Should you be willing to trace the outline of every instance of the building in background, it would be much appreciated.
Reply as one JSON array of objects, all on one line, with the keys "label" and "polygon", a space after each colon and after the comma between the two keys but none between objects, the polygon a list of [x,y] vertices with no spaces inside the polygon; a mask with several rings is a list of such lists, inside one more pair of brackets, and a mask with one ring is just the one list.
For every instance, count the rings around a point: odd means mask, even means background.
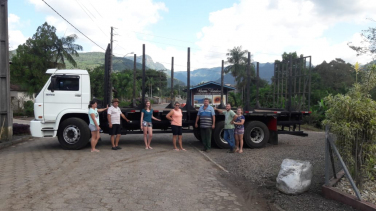
[{"label": "building in background", "polygon": [[16,112],[24,109],[24,103],[27,101],[34,101],[35,97],[35,94],[33,94],[33,96],[28,95],[25,89],[24,91],[19,85],[12,84],[11,83],[10,88],[11,105],[13,112]]},{"label": "building in background", "polygon": [[[220,105],[221,101],[221,84],[213,81],[209,81],[209,82],[204,83],[194,86],[190,88],[191,92],[191,98],[192,106],[194,107],[198,107],[203,105],[204,98],[208,98],[210,102],[210,105],[214,105],[216,106]],[[236,90],[234,87],[228,85],[224,85],[223,88],[223,101],[225,105],[227,102],[228,96],[228,92]]]}]

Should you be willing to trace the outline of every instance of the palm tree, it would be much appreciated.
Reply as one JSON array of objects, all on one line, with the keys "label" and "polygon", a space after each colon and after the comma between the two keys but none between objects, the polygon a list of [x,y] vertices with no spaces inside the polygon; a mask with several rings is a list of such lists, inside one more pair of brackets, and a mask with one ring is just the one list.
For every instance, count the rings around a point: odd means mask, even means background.
[{"label": "palm tree", "polygon": [[63,37],[59,39],[56,39],[56,41],[54,44],[53,56],[55,59],[55,65],[62,68],[65,68],[65,59],[75,67],[77,66],[77,64],[73,57],[74,56],[78,57],[79,55],[77,51],[82,51],[83,47],[81,45],[75,44],[74,43],[78,37],[74,34],[73,34],[66,37]]},{"label": "palm tree", "polygon": [[[236,82],[236,86],[238,90],[243,90],[246,86],[246,84],[247,80],[245,80],[247,75],[246,71],[247,65],[247,59],[246,55],[248,54],[248,50],[242,50],[242,46],[238,46],[231,49],[229,49],[227,55],[226,53],[227,59],[227,63],[231,64],[224,69],[225,74],[230,72],[233,77],[234,77]],[[252,64],[250,68],[253,68]]]}]

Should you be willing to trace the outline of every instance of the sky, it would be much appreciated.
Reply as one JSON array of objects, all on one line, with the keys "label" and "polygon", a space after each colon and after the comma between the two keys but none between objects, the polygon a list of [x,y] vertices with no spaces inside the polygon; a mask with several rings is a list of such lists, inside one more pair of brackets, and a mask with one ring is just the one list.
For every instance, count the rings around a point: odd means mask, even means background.
[{"label": "sky", "polygon": [[[8,0],[8,12],[9,44],[11,50],[16,49],[18,45],[22,44],[36,32],[37,28],[45,22],[56,27],[57,35],[61,37],[76,34],[78,38],[76,43],[82,45],[84,52],[103,52],[110,41],[111,26],[114,27],[114,45],[113,53],[117,56],[131,56],[131,53],[142,55],[142,44],[146,44],[146,53],[153,58],[154,62],[160,62],[169,70],[171,66],[171,57],[174,57],[174,69],[178,71],[185,71],[187,67],[187,50],[190,46],[191,56],[191,69],[219,67],[222,60],[226,60],[226,52],[236,46],[242,46],[242,49],[250,51],[255,62],[265,63],[280,59],[283,52],[296,52],[308,56],[312,56],[312,64],[317,65],[325,61],[329,62],[336,58],[341,58],[347,62],[354,64],[358,62],[364,65],[373,59],[368,55],[356,57],[356,52],[347,47],[349,42],[360,45],[362,40],[361,33],[370,27],[376,27],[376,0],[370,0],[232,0],[104,0]],[[84,34],[97,44],[92,43],[44,3],[47,3]]]}]

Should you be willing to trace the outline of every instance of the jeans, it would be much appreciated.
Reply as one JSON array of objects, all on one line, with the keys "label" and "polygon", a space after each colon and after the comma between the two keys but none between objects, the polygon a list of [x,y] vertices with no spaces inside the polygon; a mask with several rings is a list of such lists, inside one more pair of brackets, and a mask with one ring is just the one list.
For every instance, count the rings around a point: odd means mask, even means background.
[{"label": "jeans", "polygon": [[206,150],[210,150],[211,148],[211,142],[212,128],[200,128],[201,137],[203,145]]},{"label": "jeans", "polygon": [[231,150],[233,150],[235,146],[234,131],[234,129],[224,129],[224,140],[228,142],[229,145]]}]

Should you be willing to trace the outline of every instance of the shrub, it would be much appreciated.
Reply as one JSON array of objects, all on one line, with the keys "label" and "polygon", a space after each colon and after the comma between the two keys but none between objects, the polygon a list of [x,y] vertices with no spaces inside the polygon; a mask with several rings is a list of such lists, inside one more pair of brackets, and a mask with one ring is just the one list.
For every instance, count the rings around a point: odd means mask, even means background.
[{"label": "shrub", "polygon": [[119,102],[119,107],[123,108],[124,107],[129,107],[131,105],[131,101],[121,101],[123,102]]},{"label": "shrub", "polygon": [[31,117],[29,116],[34,116],[34,105],[33,101],[26,101],[24,104],[24,113],[25,115]]},{"label": "shrub", "polygon": [[363,180],[364,178],[374,180],[376,176],[376,170],[374,167],[376,163],[376,102],[371,99],[370,91],[376,86],[376,65],[371,65],[367,70],[362,73],[362,82],[354,84],[353,88],[346,94],[338,94],[334,96],[330,95],[325,98],[325,104],[328,108],[326,114],[326,118],[323,122],[323,125],[328,125],[331,127],[331,131],[337,136],[336,144],[346,164],[359,187],[362,188]]}]

